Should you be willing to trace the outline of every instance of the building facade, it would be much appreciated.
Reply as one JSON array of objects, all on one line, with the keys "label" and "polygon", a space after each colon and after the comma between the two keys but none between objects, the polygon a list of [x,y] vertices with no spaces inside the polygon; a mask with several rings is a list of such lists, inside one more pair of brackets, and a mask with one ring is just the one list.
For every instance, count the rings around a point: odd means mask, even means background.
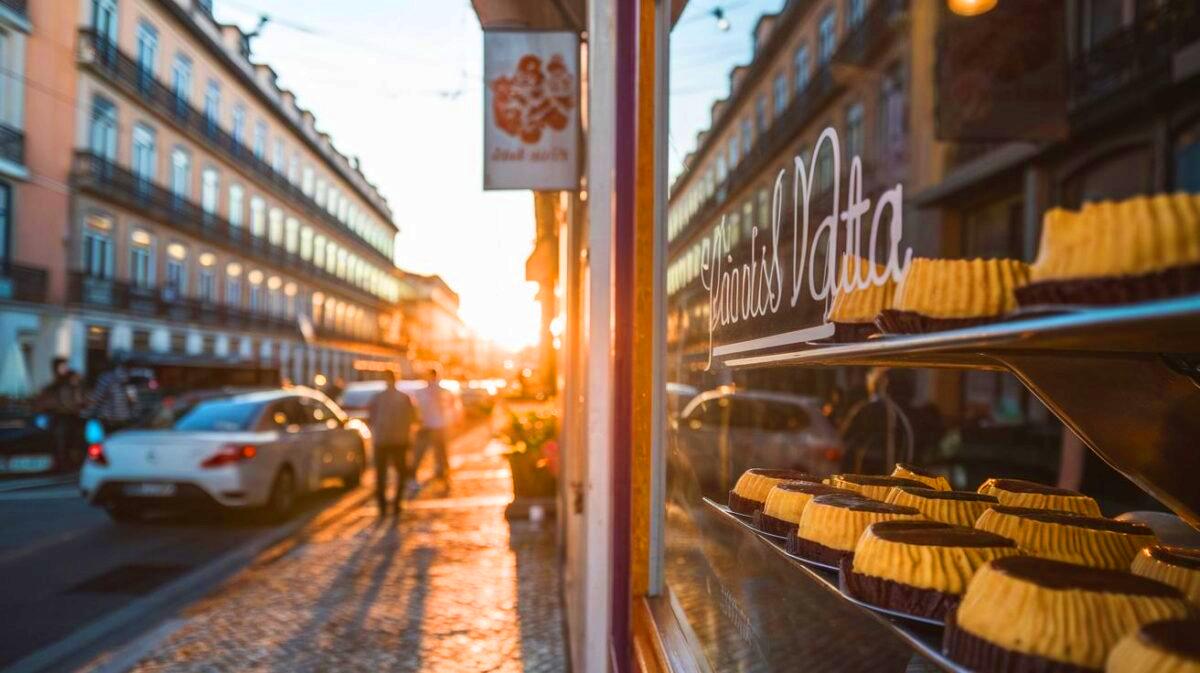
[{"label": "building facade", "polygon": [[31,194],[18,209],[11,235],[13,259],[45,272],[45,305],[24,307],[36,319],[9,330],[12,337],[26,346],[35,383],[45,380],[50,355],[68,355],[74,367],[92,376],[113,351],[263,362],[297,382],[311,382],[317,374],[351,377],[356,361],[388,360],[403,356],[399,314],[400,282],[393,263],[396,227],[386,200],[361,172],[357,160],[340,154],[291,92],[279,87],[271,67],[251,60],[250,38],[234,26],[217,23],[207,0],[76,0],[32,5],[26,94]]}]

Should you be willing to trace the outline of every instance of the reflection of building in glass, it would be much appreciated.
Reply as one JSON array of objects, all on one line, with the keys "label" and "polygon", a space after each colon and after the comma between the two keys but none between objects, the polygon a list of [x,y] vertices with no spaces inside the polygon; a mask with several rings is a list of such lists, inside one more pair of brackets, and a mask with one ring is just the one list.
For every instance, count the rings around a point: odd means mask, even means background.
[{"label": "reflection of building in glass", "polygon": [[[400,290],[393,262],[395,227],[387,202],[362,173],[356,159],[340,154],[291,92],[280,88],[271,67],[251,60],[250,38],[234,26],[216,23],[207,4],[196,0],[98,0],[84,3],[30,3],[27,17],[28,53],[24,55],[29,170],[40,177],[19,186],[17,218],[4,238],[21,264],[4,268],[18,276],[19,297],[40,305],[22,305],[20,322],[3,333],[29,343],[36,380],[44,381],[50,355],[70,352],[73,366],[93,375],[113,350],[264,363],[301,382],[318,374],[350,376],[352,361],[393,359],[401,355],[398,316],[393,309]],[[9,189],[0,192],[7,209]],[[22,79],[5,77],[6,87]]]}]

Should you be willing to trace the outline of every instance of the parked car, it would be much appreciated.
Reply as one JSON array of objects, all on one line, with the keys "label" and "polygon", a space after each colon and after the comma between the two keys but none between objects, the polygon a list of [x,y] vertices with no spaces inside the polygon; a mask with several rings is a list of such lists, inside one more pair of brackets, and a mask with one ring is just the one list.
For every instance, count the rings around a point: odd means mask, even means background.
[{"label": "parked car", "polygon": [[80,479],[81,493],[93,504],[103,508],[116,520],[138,519],[147,509],[232,508],[263,508],[274,519],[286,518],[300,495],[319,489],[327,478],[338,478],[348,487],[358,485],[365,465],[369,433],[320,392],[303,387],[201,396],[183,412],[160,424],[122,431],[89,446]]},{"label": "parked car", "polygon": [[799,469],[818,476],[831,474],[838,469],[844,448],[835,428],[821,412],[821,402],[818,398],[777,392],[735,389],[731,386],[723,386],[700,394],[684,407],[672,443],[676,467],[690,471],[704,495],[721,499],[744,470],[754,467]]},{"label": "parked car", "polygon": [[[385,384],[380,380],[351,382],[347,385],[340,398],[340,404],[350,417],[366,420],[368,406],[372,398],[382,390]],[[456,428],[464,424],[465,416],[462,394],[457,388],[443,385],[443,398],[448,428]],[[417,393],[429,384],[423,380],[401,380],[396,383],[397,389],[406,392],[415,397]]]}]

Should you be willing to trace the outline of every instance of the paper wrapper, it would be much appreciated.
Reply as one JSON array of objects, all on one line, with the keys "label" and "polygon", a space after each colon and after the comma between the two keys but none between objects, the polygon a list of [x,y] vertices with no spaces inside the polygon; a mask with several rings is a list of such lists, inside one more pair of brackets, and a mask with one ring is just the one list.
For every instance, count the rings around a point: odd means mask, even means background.
[{"label": "paper wrapper", "polygon": [[947,615],[943,641],[943,653],[955,662],[972,671],[992,671],[1010,673],[1101,673],[1100,669],[1091,669],[1030,654],[1021,653],[1003,648],[957,627],[954,621],[954,612]]},{"label": "paper wrapper", "polygon": [[1155,300],[1200,293],[1200,263],[1173,267],[1150,274],[1040,281],[1015,289],[1016,300],[1020,306],[1060,305],[1114,305]]},{"label": "paper wrapper", "polygon": [[915,587],[887,579],[854,572],[852,559],[843,559],[840,566],[840,583],[844,591],[856,599],[882,608],[929,619],[944,621],[947,615],[956,609],[961,597],[957,595]]},{"label": "paper wrapper", "polygon": [[794,532],[788,535],[785,548],[787,552],[805,559],[831,566],[838,567],[843,558],[853,558],[853,552],[834,549],[813,541],[798,537]]},{"label": "paper wrapper", "polygon": [[798,529],[798,524],[774,517],[766,514],[761,510],[754,512],[753,524],[756,528],[764,533],[786,537],[792,535]]},{"label": "paper wrapper", "polygon": [[758,510],[762,508],[763,502],[749,499],[742,496],[731,490],[729,493],[728,505],[731,511],[747,516],[751,516]]},{"label": "paper wrapper", "polygon": [[960,329],[1001,322],[1004,316],[987,316],[964,318],[936,318],[913,312],[888,309],[881,312],[876,319],[876,324],[884,334],[920,334],[938,332]]}]

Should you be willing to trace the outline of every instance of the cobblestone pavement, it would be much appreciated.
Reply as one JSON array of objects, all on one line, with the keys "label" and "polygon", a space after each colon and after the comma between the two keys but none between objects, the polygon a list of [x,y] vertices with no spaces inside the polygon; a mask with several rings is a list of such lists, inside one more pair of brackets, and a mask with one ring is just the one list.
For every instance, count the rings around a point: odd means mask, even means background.
[{"label": "cobblestone pavement", "polygon": [[296,673],[315,671],[546,672],[566,670],[553,523],[505,522],[502,509],[511,496],[509,472],[496,444],[488,444],[489,430],[480,426],[451,444],[451,463],[454,468],[451,488],[428,487],[406,505],[401,522],[379,517],[371,499],[293,548],[265,557],[180,616],[183,623],[132,668],[139,673],[230,671]]}]

